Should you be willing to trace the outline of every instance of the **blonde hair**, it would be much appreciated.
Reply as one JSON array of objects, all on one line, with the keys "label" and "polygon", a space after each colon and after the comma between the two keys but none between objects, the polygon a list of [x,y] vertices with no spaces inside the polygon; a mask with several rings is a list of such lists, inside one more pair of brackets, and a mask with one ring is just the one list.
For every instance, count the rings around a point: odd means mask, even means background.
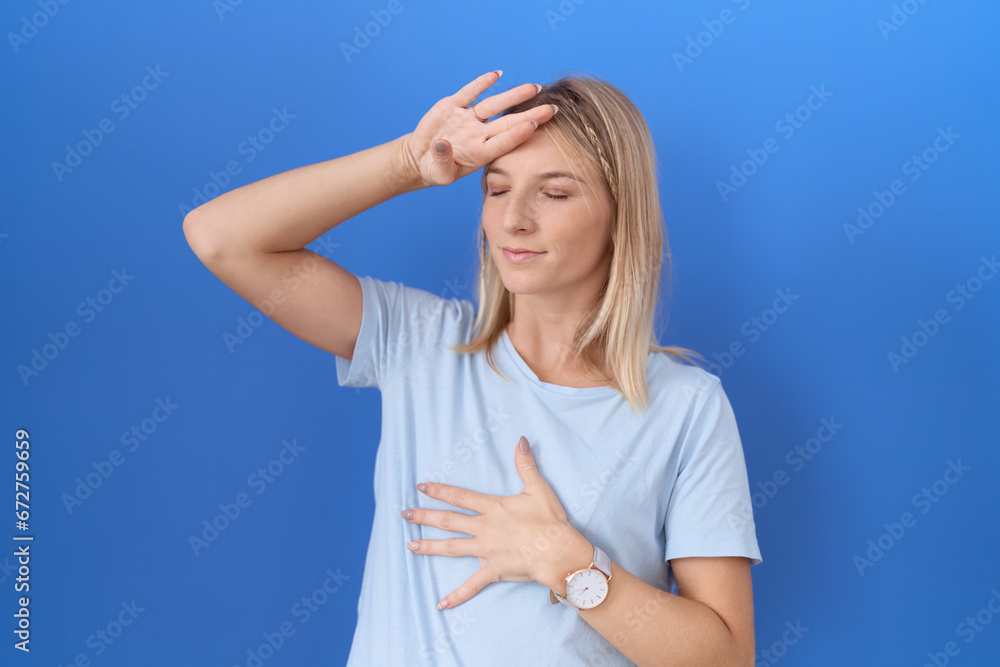
[{"label": "blonde hair", "polygon": [[[655,150],[646,122],[636,106],[615,86],[591,75],[569,75],[543,87],[537,96],[504,112],[504,116],[545,104],[556,104],[560,111],[542,126],[569,143],[571,151],[600,175],[611,202],[612,217],[610,228],[612,257],[608,276],[596,302],[578,326],[574,341],[576,360],[586,372],[597,375],[621,393],[637,414],[648,409],[647,356],[649,352],[664,352],[693,365],[697,353],[685,348],[659,345],[654,328],[661,270],[665,259],[669,276],[670,263],[657,182]],[[488,364],[507,381],[492,360],[492,348],[512,318],[513,296],[504,285],[487,247],[487,241],[481,223],[478,230],[480,265],[477,279],[478,309],[470,342],[450,347],[454,352],[471,354],[485,349]],[[481,187],[487,193],[486,178],[491,163],[484,166]]]}]

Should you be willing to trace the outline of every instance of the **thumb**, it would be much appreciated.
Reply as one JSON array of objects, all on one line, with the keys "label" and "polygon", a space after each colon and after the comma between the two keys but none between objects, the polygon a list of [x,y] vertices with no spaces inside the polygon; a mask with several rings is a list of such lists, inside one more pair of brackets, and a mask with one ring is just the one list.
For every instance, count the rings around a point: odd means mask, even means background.
[{"label": "thumb", "polygon": [[519,441],[515,458],[517,471],[526,489],[535,485],[539,476],[539,472],[534,457],[527,439],[522,435]]},{"label": "thumb", "polygon": [[435,163],[442,165],[445,165],[450,163],[452,159],[452,147],[449,141],[445,139],[436,139],[432,144],[432,153]]},{"label": "thumb", "polygon": [[449,141],[445,139],[435,139],[432,143],[430,153],[432,157],[432,161],[429,171],[432,176],[433,182],[437,185],[446,185],[452,182],[454,178],[454,167],[452,147]]}]

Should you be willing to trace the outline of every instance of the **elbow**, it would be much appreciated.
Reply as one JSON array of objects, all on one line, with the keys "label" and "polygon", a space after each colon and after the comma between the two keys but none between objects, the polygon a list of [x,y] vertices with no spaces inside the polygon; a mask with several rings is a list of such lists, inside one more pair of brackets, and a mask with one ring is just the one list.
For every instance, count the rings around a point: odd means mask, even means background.
[{"label": "elbow", "polygon": [[217,245],[211,243],[205,227],[207,222],[204,217],[204,212],[198,207],[187,213],[183,221],[182,228],[187,243],[196,256],[204,262],[218,255]]},{"label": "elbow", "polygon": [[195,208],[187,213],[183,219],[182,230],[185,238],[189,246],[197,255],[197,250],[196,246],[200,245],[196,240],[196,235],[197,231],[200,227],[199,220],[201,216],[199,208]]}]

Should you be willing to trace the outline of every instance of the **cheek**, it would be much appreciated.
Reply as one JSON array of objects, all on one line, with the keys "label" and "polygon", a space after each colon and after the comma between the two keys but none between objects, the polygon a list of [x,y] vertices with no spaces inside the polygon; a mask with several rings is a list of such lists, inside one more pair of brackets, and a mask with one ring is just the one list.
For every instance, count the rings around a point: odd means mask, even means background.
[{"label": "cheek", "polygon": [[578,211],[574,212],[568,219],[567,229],[563,235],[565,250],[578,254],[582,258],[597,259],[603,256],[609,239],[607,225],[593,219],[591,211],[585,207]]}]

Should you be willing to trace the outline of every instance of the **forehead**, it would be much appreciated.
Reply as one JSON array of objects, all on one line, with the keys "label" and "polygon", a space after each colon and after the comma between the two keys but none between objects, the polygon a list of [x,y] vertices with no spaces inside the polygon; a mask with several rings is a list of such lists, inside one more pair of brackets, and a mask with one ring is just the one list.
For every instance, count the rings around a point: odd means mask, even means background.
[{"label": "forehead", "polygon": [[593,174],[566,139],[557,131],[549,129],[539,129],[527,140],[510,151],[496,158],[487,168],[485,173],[501,172],[508,175],[524,172],[534,175],[553,177],[561,174],[575,176],[580,180],[586,181],[592,178]]}]

